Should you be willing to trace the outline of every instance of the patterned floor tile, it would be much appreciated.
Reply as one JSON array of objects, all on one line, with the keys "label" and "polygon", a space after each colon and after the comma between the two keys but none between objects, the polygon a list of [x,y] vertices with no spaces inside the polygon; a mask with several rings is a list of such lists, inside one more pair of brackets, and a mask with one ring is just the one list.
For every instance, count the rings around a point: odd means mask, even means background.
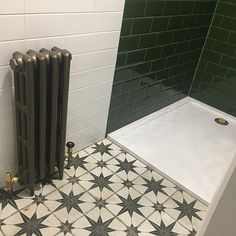
[{"label": "patterned floor tile", "polygon": [[166,236],[189,235],[190,232],[180,224],[174,219],[164,212],[158,212],[156,211],[144,222],[136,229],[139,236],[140,235],[164,235]]},{"label": "patterned floor tile", "polygon": [[95,207],[95,204],[96,200],[85,190],[79,185],[75,183],[76,184],[73,184],[69,183],[61,188],[61,189],[50,194],[45,197],[44,205],[61,221],[64,222],[68,221],[70,223],[74,221]]},{"label": "patterned floor tile", "polygon": [[187,193],[183,191],[178,191],[167,201],[164,204],[164,211],[167,213],[185,227],[189,230],[193,232],[198,231],[206,211],[207,207]]},{"label": "patterned floor tile", "polygon": [[147,167],[141,162],[129,154],[123,152],[117,156],[108,163],[111,165],[107,168],[111,168],[110,166],[113,165],[116,170],[115,169],[111,170],[114,171],[117,176],[124,180],[133,180],[141,175],[146,171],[147,171]]},{"label": "patterned floor tile", "polygon": [[65,169],[63,180],[54,179],[46,181],[35,186],[35,195],[30,197],[27,189],[17,191],[10,197],[4,190],[0,190],[0,236],[24,235],[29,236],[33,235],[82,236],[147,236],[155,235],[176,236],[195,236],[198,231],[206,210],[204,205],[160,175],[129,154],[123,151],[117,146],[105,139],[75,154],[70,169]]},{"label": "patterned floor tile", "polygon": [[75,156],[74,154],[73,160],[72,158],[70,169],[65,169],[65,173],[68,175],[73,177],[74,176],[78,177],[84,174],[98,166],[98,161],[95,159],[90,155],[88,155],[88,153],[84,151],[77,152]]},{"label": "patterned floor tile", "polygon": [[122,152],[120,148],[114,144],[109,140],[108,139],[104,139],[104,140],[98,142],[85,149],[85,151],[89,154],[90,154],[99,161],[104,160],[102,161],[106,161],[110,159],[115,156],[116,156]]},{"label": "patterned floor tile", "polygon": [[[154,204],[159,205],[163,204],[170,196],[174,194],[177,190],[176,186],[162,176],[156,172],[154,171],[148,170],[139,177],[133,181],[135,185],[134,186],[135,189],[139,191],[142,190],[142,191],[148,199],[152,201]],[[142,188],[140,186],[141,184]]]},{"label": "patterned floor tile", "polygon": [[56,227],[60,226],[60,221],[42,204],[38,204],[33,204],[25,208],[4,220],[2,223],[1,229],[5,235],[16,235],[14,236],[23,235],[46,235],[44,234],[43,233],[45,228],[47,228],[47,235],[54,235],[59,232],[58,228]]},{"label": "patterned floor tile", "polygon": [[136,226],[138,225],[145,220],[145,218],[152,214],[155,211],[153,203],[137,191],[135,189],[127,188],[123,188],[115,194],[106,200],[107,205],[106,206],[109,210],[115,214],[118,218],[128,226],[132,225]]}]

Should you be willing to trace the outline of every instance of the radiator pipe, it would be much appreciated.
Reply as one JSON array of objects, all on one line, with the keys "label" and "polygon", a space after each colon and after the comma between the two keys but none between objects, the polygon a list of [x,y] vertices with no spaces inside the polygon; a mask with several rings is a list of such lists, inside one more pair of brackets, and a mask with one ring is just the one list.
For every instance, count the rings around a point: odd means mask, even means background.
[{"label": "radiator pipe", "polygon": [[72,141],[70,141],[66,143],[66,147],[68,148],[66,158],[67,156],[67,162],[66,169],[70,169],[71,163],[73,158],[72,153],[73,153],[73,149],[75,145]]},{"label": "radiator pipe", "polygon": [[17,176],[11,176],[13,175],[9,172],[8,171],[5,175],[5,183],[7,190],[8,193],[11,194],[12,194],[14,185],[18,182],[19,182],[19,177]]}]

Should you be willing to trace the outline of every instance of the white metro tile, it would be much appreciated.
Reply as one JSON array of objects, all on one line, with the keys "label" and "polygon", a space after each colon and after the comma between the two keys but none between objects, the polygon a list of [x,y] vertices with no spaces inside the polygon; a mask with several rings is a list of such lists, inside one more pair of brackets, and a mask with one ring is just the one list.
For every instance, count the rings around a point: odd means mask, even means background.
[{"label": "white metro tile", "polygon": [[99,111],[94,112],[91,110],[93,113],[83,117],[79,119],[74,121],[68,122],[67,127],[67,136],[73,135],[73,134],[81,131],[89,127],[95,126],[97,123],[101,123],[106,121],[108,116],[108,106],[107,108]]},{"label": "white metro tile", "polygon": [[76,120],[91,113],[91,111],[97,111],[105,108],[109,109],[110,95],[106,95],[106,96],[101,97],[81,103],[77,105],[73,106],[68,109],[68,119],[67,117],[68,122],[71,121]]},{"label": "white metro tile", "polygon": [[99,140],[103,139],[105,137],[106,125],[107,122],[106,121],[103,123],[96,123],[96,126],[90,127],[89,128],[77,133],[70,136],[67,136],[67,141],[72,141],[76,144],[75,145],[74,151],[77,151],[89,146],[93,144]]},{"label": "white metro tile", "polygon": [[69,5],[67,0],[40,0],[42,1],[34,0],[25,0],[25,5],[26,13],[51,13],[56,12],[60,13],[75,12],[92,12],[101,11],[99,12],[108,11],[119,11],[117,12],[123,11],[124,4],[125,0],[74,0],[70,0],[70,1]]},{"label": "white metro tile", "polygon": [[0,41],[14,40],[19,39],[23,39],[24,37],[24,16],[22,15],[0,15],[0,28],[2,33],[0,35]]},{"label": "white metro tile", "polygon": [[100,11],[117,11],[122,12],[124,8],[124,6],[125,0],[98,0],[97,6],[97,10]]},{"label": "white metro tile", "polygon": [[98,84],[77,90],[75,90],[69,93],[69,107],[70,107],[83,102],[107,95],[108,95],[111,93],[112,81],[108,81]]},{"label": "white metro tile", "polygon": [[24,40],[19,40],[17,41],[12,41],[0,42],[0,66],[2,66],[9,65],[9,61],[12,56],[12,54],[16,51],[21,51],[23,54],[25,51],[25,44]]},{"label": "white metro tile", "polygon": [[4,88],[8,88],[13,87],[13,73],[10,67],[11,66],[2,66],[4,67],[0,67],[0,89]]},{"label": "white metro tile", "polygon": [[[92,70],[71,74],[70,79],[70,90],[78,89],[81,88],[89,86],[93,84],[99,83],[113,79],[113,77],[115,66],[107,66],[109,67],[104,67]],[[1,71],[0,69],[0,73],[1,75]],[[0,85],[1,87],[1,82]]]},{"label": "white metro tile", "polygon": [[117,51],[117,49],[110,49],[112,50],[100,51],[82,54],[74,55],[71,64],[71,73],[81,72],[82,71],[94,69],[99,67],[103,67],[109,65],[114,65],[116,61]]},{"label": "white metro tile", "polygon": [[24,13],[24,0],[0,0],[0,14],[9,14],[20,13]]},{"label": "white metro tile", "polygon": [[62,12],[60,13],[67,12],[85,12],[96,11],[96,4],[97,0],[70,0],[68,4],[68,0],[49,0],[51,1],[45,0],[39,0],[41,1],[35,0],[25,0],[25,5],[26,13],[45,13]]},{"label": "white metro tile", "polygon": [[0,110],[5,109],[6,109],[14,107],[15,102],[14,99],[14,89],[12,88],[3,88],[5,89],[0,89]]},{"label": "white metro tile", "polygon": [[84,33],[98,32],[105,31],[111,31],[120,30],[122,15],[121,13],[76,13],[74,14],[49,14],[51,15],[46,14],[26,15],[25,17],[26,37],[29,38],[45,37],[77,34]]},{"label": "white metro tile", "polygon": [[[15,118],[15,114],[13,109],[7,109],[5,110],[1,110],[0,113],[1,120],[0,125],[0,163],[1,161],[0,169],[0,173],[5,173],[6,171],[10,171],[14,174],[17,168],[16,163],[17,163],[16,158],[17,157],[16,150],[16,133]],[[0,178],[0,186],[4,186],[5,185],[4,180],[3,178]]]},{"label": "white metro tile", "polygon": [[65,37],[50,37],[48,38],[44,38],[30,39],[26,39],[26,45],[27,49],[32,49],[38,51],[42,48],[47,48],[45,49],[51,50],[51,48],[55,46],[61,48],[65,48]]},{"label": "white metro tile", "polygon": [[65,37],[65,47],[73,54],[78,54],[101,50],[116,48],[118,47],[119,39],[119,31],[114,31],[116,32],[107,32],[97,33],[85,34],[73,36],[69,36]]}]

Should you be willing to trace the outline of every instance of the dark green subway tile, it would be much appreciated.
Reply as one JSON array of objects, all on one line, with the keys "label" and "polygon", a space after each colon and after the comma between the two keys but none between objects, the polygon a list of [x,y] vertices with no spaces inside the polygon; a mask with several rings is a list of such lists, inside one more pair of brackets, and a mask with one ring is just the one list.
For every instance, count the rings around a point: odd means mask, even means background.
[{"label": "dark green subway tile", "polygon": [[138,49],[138,47],[140,36],[124,36],[126,37],[121,37],[120,39],[119,46],[119,50],[120,54],[122,52],[126,52]]},{"label": "dark green subway tile", "polygon": [[127,53],[118,53],[117,58],[116,67],[124,66],[126,62]]},{"label": "dark green subway tile", "polygon": [[146,0],[129,0],[125,1],[124,15],[123,17],[125,18],[140,17],[144,16],[145,8],[146,4]]},{"label": "dark green subway tile", "polygon": [[109,112],[109,122],[115,121],[117,118],[117,109],[114,110],[110,109]]},{"label": "dark green subway tile", "polygon": [[137,87],[139,86],[139,79],[135,78],[137,79],[134,79],[124,82],[122,88],[122,93],[126,93],[133,90]]},{"label": "dark green subway tile", "polygon": [[228,43],[236,45],[236,32],[230,32],[230,37],[229,35]]},{"label": "dark green subway tile", "polygon": [[179,8],[179,12],[182,16],[182,14],[191,14],[193,12],[193,8],[195,3],[195,1],[189,0],[190,1],[183,0],[181,3],[180,10]]},{"label": "dark green subway tile", "polygon": [[214,14],[213,19],[212,26],[216,26],[217,27],[221,26],[223,18],[223,16],[222,15]]},{"label": "dark green subway tile", "polygon": [[216,41],[216,40],[213,39],[208,37],[206,40],[205,47],[207,49],[213,49],[214,45]]},{"label": "dark green subway tile", "polygon": [[196,1],[193,11],[196,13],[205,13],[214,12],[215,7],[216,5],[216,1]]},{"label": "dark green subway tile", "polygon": [[156,82],[151,85],[146,87],[146,91],[145,95],[148,96],[149,96],[160,91],[161,89],[161,82]]},{"label": "dark green subway tile", "polygon": [[170,69],[169,70],[169,76],[171,76],[171,77],[176,75],[182,73],[182,67],[183,69],[182,65],[179,65],[175,66]]},{"label": "dark green subway tile", "polygon": [[[108,118],[108,123],[107,132],[115,130],[131,122],[184,97],[188,94],[191,83],[207,33],[213,12],[213,6],[216,1],[200,0],[169,0],[165,1],[161,0],[126,0],[123,20],[121,32],[121,37],[112,92],[110,109],[111,113]],[[208,38],[206,45],[210,51],[215,51],[216,55],[221,55],[214,47],[217,42],[217,39]],[[198,65],[205,74],[210,75],[206,70],[210,70],[209,65],[209,58],[206,62],[203,58]],[[194,87],[195,91],[204,87],[206,81],[194,82]],[[223,20],[220,14],[214,20],[216,24],[220,24],[218,28],[222,28]],[[233,45],[234,36],[231,32],[227,39]],[[226,80],[231,81],[234,76],[229,74]],[[225,58],[221,63],[228,63]],[[225,21],[224,24],[231,25]],[[132,35],[136,37],[128,38]],[[215,83],[219,85],[220,81]],[[198,3],[200,1],[205,3]]]},{"label": "dark green subway tile", "polygon": [[235,32],[236,30],[236,18],[224,17],[221,24],[221,27]]},{"label": "dark green subway tile", "polygon": [[144,75],[150,72],[151,64],[151,62],[145,62],[147,63],[143,63],[135,66],[134,69],[134,73],[136,76],[143,75]]},{"label": "dark green subway tile", "polygon": [[122,84],[113,84],[112,92],[112,96],[115,96],[113,97],[120,95],[121,94],[121,90]]},{"label": "dark green subway tile", "polygon": [[200,62],[199,60],[199,64],[197,70],[197,71],[200,70],[205,71],[206,65],[207,65],[207,61],[205,61],[201,58]]},{"label": "dark green subway tile", "polygon": [[230,44],[225,43],[220,41],[216,41],[214,44],[213,49],[214,50],[220,53],[231,56],[234,56],[235,48],[235,46]]},{"label": "dark green subway tile", "polygon": [[164,66],[169,67],[175,66],[178,62],[179,60],[179,55],[173,55],[175,56],[168,57],[166,60],[166,65]]},{"label": "dark green subway tile", "polygon": [[205,38],[196,38],[198,39],[194,39],[189,42],[188,49],[191,50],[198,49],[198,48],[202,49],[203,46],[205,41]]},{"label": "dark green subway tile", "polygon": [[206,71],[211,74],[216,75],[224,76],[226,74],[227,70],[225,67],[222,67],[216,64],[208,63],[207,68],[206,66]]},{"label": "dark green subway tile", "polygon": [[163,15],[178,15],[180,12],[181,5],[181,1],[176,1],[168,0],[167,2],[166,0],[164,11],[163,10]]},{"label": "dark green subway tile", "polygon": [[150,98],[151,97],[144,97],[144,98],[137,100],[134,108],[134,111],[137,111],[141,109],[146,107],[148,105]]},{"label": "dark green subway tile", "polygon": [[128,100],[129,102],[136,101],[136,100],[141,98],[144,97],[146,90],[146,88],[140,87],[138,87],[138,88],[134,90],[129,93],[129,97]]},{"label": "dark green subway tile", "polygon": [[163,46],[162,51],[161,57],[166,57],[174,54],[175,53],[176,45],[177,44],[171,44]]},{"label": "dark green subway tile", "polygon": [[147,86],[154,83],[155,82],[155,78],[156,74],[155,72],[153,73],[152,73],[142,76],[139,80],[140,86],[143,87]]},{"label": "dark green subway tile", "polygon": [[152,62],[151,69],[152,73],[153,71],[157,71],[165,69],[165,67],[166,59],[158,59],[153,61]]},{"label": "dark green subway tile", "polygon": [[122,106],[118,108],[118,110],[117,114],[119,117],[128,115],[133,112],[134,107],[135,103],[133,102]]},{"label": "dark green subway tile", "polygon": [[221,55],[214,51],[212,51],[205,49],[202,54],[202,59],[204,59],[211,62],[219,64],[217,63],[219,63],[221,59]]},{"label": "dark green subway tile", "polygon": [[222,15],[231,17],[236,18],[236,4],[230,4],[222,2],[219,2],[218,5],[216,12],[217,13]]},{"label": "dark green subway tile", "polygon": [[136,34],[149,33],[151,29],[152,22],[152,18],[142,18],[138,19],[134,19],[133,22],[132,30],[132,34]]},{"label": "dark green subway tile", "polygon": [[189,41],[186,41],[182,42],[178,42],[176,45],[176,52],[177,54],[181,53],[186,52],[186,49],[189,48]]},{"label": "dark green subway tile", "polygon": [[172,16],[169,21],[168,30],[172,30],[182,28],[184,18],[182,17],[184,16]]},{"label": "dark green subway tile", "polygon": [[110,106],[116,108],[120,106],[124,106],[127,102],[128,98],[128,94],[122,94],[122,95],[112,98],[114,97],[112,97]]},{"label": "dark green subway tile", "polygon": [[168,27],[169,21],[169,17],[157,17],[153,19],[153,23],[151,29],[152,32],[155,32],[166,31]]},{"label": "dark green subway tile", "polygon": [[122,21],[121,36],[126,36],[131,34],[132,23],[132,19],[125,19]]},{"label": "dark green subway tile", "polygon": [[156,74],[156,80],[159,81],[163,80],[169,77],[171,69],[163,69],[165,70],[157,71]]},{"label": "dark green subway tile", "polygon": [[221,63],[220,64],[228,68],[236,70],[236,57],[233,57],[223,56],[221,60]]},{"label": "dark green subway tile", "polygon": [[153,33],[151,34],[146,34],[139,36],[141,37],[140,40],[139,48],[146,48],[153,47],[157,44],[156,43],[158,36],[158,34],[157,33]]},{"label": "dark green subway tile", "polygon": [[115,72],[114,79],[114,83],[116,84],[130,79],[134,77],[134,69],[131,65],[131,67],[127,67],[119,69],[118,68]]},{"label": "dark green subway tile", "polygon": [[186,28],[194,27],[196,25],[197,17],[196,15],[186,15],[185,17],[184,15],[183,23],[183,27]]},{"label": "dark green subway tile", "polygon": [[230,32],[221,28],[215,27],[211,27],[211,29],[209,33],[209,37],[213,38],[218,40],[225,41],[228,39],[230,33],[228,33]]},{"label": "dark green subway tile", "polygon": [[158,37],[157,46],[160,46],[165,44],[169,44],[172,40],[173,33],[172,31],[169,31],[165,32],[160,32]]},{"label": "dark green subway tile", "polygon": [[193,28],[186,30],[185,39],[193,39],[197,37],[199,37],[198,29],[194,28]]},{"label": "dark green subway tile", "polygon": [[161,47],[153,47],[155,48],[151,48],[147,49],[145,60],[147,61],[156,59],[160,58],[161,54]]},{"label": "dark green subway tile", "polygon": [[200,15],[196,16],[196,19],[195,26],[201,26],[208,25],[206,26],[210,25],[212,18],[213,15],[211,14],[208,14],[204,15]]},{"label": "dark green subway tile", "polygon": [[161,16],[164,8],[165,2],[166,1],[158,0],[147,0],[147,3],[145,16]]},{"label": "dark green subway tile", "polygon": [[184,29],[179,29],[181,30],[177,30],[173,32],[172,42],[179,42],[185,40],[186,36],[186,30]]},{"label": "dark green subway tile", "polygon": [[130,64],[138,63],[144,61],[145,54],[145,50],[136,50],[138,51],[129,52],[127,56],[127,60],[126,63],[127,65]]}]

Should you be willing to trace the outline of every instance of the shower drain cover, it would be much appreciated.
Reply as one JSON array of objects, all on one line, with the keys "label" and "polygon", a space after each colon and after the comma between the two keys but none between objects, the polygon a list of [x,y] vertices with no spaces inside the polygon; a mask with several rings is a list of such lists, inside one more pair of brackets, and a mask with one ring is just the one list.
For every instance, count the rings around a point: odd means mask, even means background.
[{"label": "shower drain cover", "polygon": [[221,125],[226,126],[230,123],[229,122],[223,118],[217,118],[216,117],[215,122]]}]

